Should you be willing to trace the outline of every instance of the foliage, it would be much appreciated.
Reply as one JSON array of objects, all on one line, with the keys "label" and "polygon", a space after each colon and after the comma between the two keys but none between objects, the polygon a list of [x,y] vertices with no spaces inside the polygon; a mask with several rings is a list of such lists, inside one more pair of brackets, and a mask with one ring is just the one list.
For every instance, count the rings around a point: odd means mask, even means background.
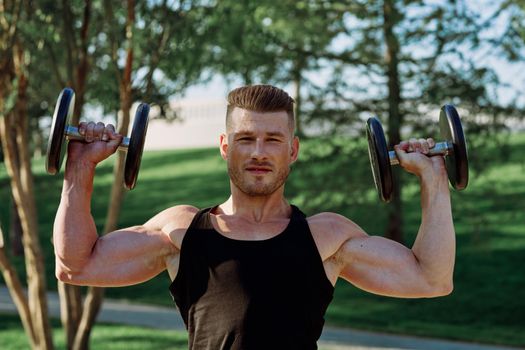
[{"label": "foliage", "polygon": [[[330,11],[326,2],[314,1],[293,1],[287,0],[278,2],[261,0],[257,2],[245,1],[224,1],[218,2],[210,22],[210,26],[215,29],[216,41],[213,65],[217,65],[217,69],[224,74],[238,76],[247,84],[257,81],[272,81],[280,83],[286,83],[293,78],[294,70],[308,68],[313,70],[319,68],[317,61],[308,55],[315,50],[323,50],[342,29],[342,12]],[[230,24],[227,26],[222,25],[225,21]]]},{"label": "foliage", "polygon": [[[296,91],[295,98],[302,98],[301,115],[311,122],[309,133],[346,133],[359,127],[361,118],[373,114],[385,117],[390,107],[387,97],[387,68],[385,58],[384,10],[383,3],[366,1],[346,3],[311,0],[270,2],[262,1],[220,1],[207,21],[212,38],[210,66],[234,80],[239,79],[245,83],[272,82],[285,86],[300,84],[300,95]],[[491,122],[482,124],[495,132],[502,128],[507,117],[521,117],[524,104],[517,99],[502,98],[497,91],[506,89],[518,97],[517,87],[509,87],[500,78],[500,73],[492,62],[507,58],[513,60],[523,54],[522,45],[512,45],[520,38],[516,36],[523,21],[518,6],[507,0],[478,8],[465,1],[397,1],[390,1],[397,9],[393,25],[399,51],[399,80],[401,91],[400,112],[407,125],[412,125],[418,132],[428,131],[428,115],[446,103],[453,103],[462,108],[464,118],[479,124],[479,114],[488,116]],[[504,30],[494,30],[502,24],[509,26]]]},{"label": "foliage", "polygon": [[[124,27],[126,12],[119,2],[98,0],[86,1],[58,2],[43,0],[34,3],[29,9],[29,19],[19,24],[19,38],[26,43],[30,53],[29,75],[31,82],[28,93],[28,108],[32,126],[34,147],[43,151],[50,121],[58,94],[63,87],[69,86],[82,91],[77,91],[77,104],[84,106],[85,102],[91,113],[109,115],[114,119],[119,108],[119,95],[118,74],[123,68],[124,47],[118,47],[126,38]],[[205,79],[202,73],[210,59],[210,53],[204,19],[210,14],[211,8],[206,1],[179,2],[163,1],[139,2],[136,6],[137,24],[134,29],[133,98],[159,106],[161,118],[177,118],[177,111],[170,106],[169,99],[183,94],[187,87]],[[86,115],[88,120],[94,120],[93,115]]]}]

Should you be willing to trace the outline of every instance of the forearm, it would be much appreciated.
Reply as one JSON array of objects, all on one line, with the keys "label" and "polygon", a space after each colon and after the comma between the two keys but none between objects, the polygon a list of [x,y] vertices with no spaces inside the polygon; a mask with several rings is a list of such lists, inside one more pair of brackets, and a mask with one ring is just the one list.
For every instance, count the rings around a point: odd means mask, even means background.
[{"label": "forearm", "polygon": [[439,176],[435,173],[421,177],[421,195],[422,221],[414,244],[412,250],[418,261],[425,279],[433,286],[443,286],[447,288],[451,288],[455,257],[455,233],[453,223],[449,190],[446,176]]},{"label": "forearm", "polygon": [[88,261],[98,237],[94,220],[91,214],[91,199],[93,188],[93,180],[95,169],[94,164],[74,163],[67,163],[66,168],[61,199],[54,223],[53,239],[57,264],[72,272],[80,270]]}]

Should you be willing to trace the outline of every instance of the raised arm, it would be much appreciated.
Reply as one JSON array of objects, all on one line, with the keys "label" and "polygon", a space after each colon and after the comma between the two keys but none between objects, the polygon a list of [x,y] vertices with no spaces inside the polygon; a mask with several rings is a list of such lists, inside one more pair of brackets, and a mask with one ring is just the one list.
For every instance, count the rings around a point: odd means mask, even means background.
[{"label": "raised arm", "polygon": [[[453,273],[455,257],[455,234],[453,224],[447,176],[442,156],[429,158],[419,153],[406,154],[409,144],[403,143],[395,148],[402,165],[406,170],[415,174],[419,177],[421,185],[421,198],[422,218],[417,237],[411,249],[391,240],[381,237],[369,236],[347,219],[341,217],[337,221],[336,230],[345,238],[333,257],[340,268],[340,276],[363,289],[377,294],[400,297],[435,297],[449,294],[453,288]],[[419,151],[425,153],[428,145],[424,145]]]},{"label": "raised arm", "polygon": [[122,286],[146,281],[166,269],[167,260],[178,254],[177,236],[185,232],[185,226],[192,211],[184,207],[175,207],[159,214],[143,225],[115,231],[103,236],[98,236],[95,223],[91,213],[91,202],[93,190],[93,180],[96,164],[117,150],[121,137],[115,134],[111,126],[105,127],[98,125],[99,130],[93,130],[93,124],[90,130],[83,129],[85,133],[89,131],[91,143],[70,142],[61,199],[54,223],[53,239],[56,259],[56,275],[59,280],[72,284],[99,286]]}]

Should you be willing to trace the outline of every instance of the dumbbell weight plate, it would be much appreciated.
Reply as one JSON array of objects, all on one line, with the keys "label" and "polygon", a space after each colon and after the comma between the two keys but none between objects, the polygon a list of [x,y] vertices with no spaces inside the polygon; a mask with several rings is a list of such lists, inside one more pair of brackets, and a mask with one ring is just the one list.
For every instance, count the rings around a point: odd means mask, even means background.
[{"label": "dumbbell weight plate", "polygon": [[60,169],[66,150],[66,144],[65,129],[73,112],[75,99],[75,95],[73,90],[69,88],[63,89],[58,98],[54,113],[46,154],[46,169],[49,174],[56,174]]},{"label": "dumbbell weight plate", "polygon": [[453,145],[453,152],[445,157],[447,171],[450,183],[457,190],[461,190],[466,188],[468,183],[468,156],[466,142],[461,122],[458,113],[454,106],[450,105],[445,105],[441,108],[439,121],[440,127],[441,137],[445,140],[451,141]]},{"label": "dumbbell weight plate", "polygon": [[373,117],[367,120],[367,129],[368,148],[371,166],[375,184],[381,200],[388,202],[391,200],[393,189],[393,181],[392,172],[388,155],[388,151],[384,132],[380,122],[377,118]]},{"label": "dumbbell weight plate", "polygon": [[126,188],[131,189],[135,187],[137,179],[141,161],[148,126],[149,104],[141,103],[138,107],[136,112],[126,158],[124,174],[124,184]]}]

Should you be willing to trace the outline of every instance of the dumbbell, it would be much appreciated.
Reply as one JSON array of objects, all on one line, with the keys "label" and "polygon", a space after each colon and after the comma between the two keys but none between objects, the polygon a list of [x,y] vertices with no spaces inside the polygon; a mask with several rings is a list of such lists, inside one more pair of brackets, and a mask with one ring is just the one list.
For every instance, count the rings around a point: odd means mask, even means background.
[{"label": "dumbbell", "polygon": [[[448,177],[452,187],[458,190],[462,190],[466,188],[468,183],[468,158],[466,142],[460,118],[454,106],[450,105],[444,105],[440,111],[439,122],[441,137],[445,140],[436,144],[426,156],[444,156]],[[372,117],[367,120],[366,130],[368,142],[368,151],[374,180],[380,199],[386,202],[390,201],[392,197],[393,187],[393,179],[391,166],[399,164],[395,151],[388,151],[384,131],[378,118]]]},{"label": "dumbbell", "polygon": [[[66,141],[70,140],[85,141],[85,137],[80,134],[77,127],[68,124],[74,109],[75,93],[71,88],[64,88],[60,94],[55,107],[51,129],[48,142],[46,157],[46,169],[49,174],[55,174],[59,172],[66,150]],[[136,113],[130,138],[124,136],[118,150],[127,152],[125,164],[124,179],[124,184],[126,188],[131,189],[135,187],[140,166],[147,129],[148,123],[148,117],[150,108],[148,104],[142,103],[138,106]]]}]

